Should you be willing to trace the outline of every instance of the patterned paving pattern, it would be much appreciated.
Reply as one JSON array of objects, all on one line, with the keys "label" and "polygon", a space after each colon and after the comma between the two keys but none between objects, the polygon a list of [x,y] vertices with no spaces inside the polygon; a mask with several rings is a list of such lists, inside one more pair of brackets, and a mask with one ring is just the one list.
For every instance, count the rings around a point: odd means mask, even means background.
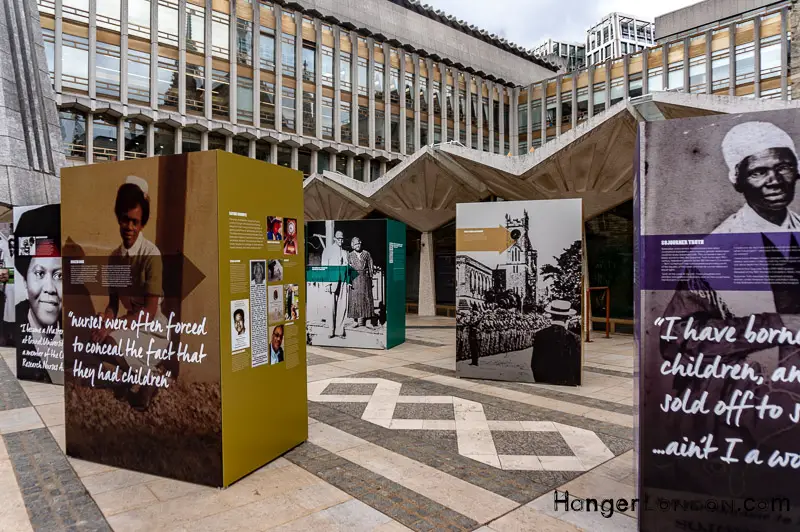
[{"label": "patterned paving pattern", "polygon": [[[309,400],[317,402],[367,403],[361,418],[377,425],[396,430],[411,430],[456,431],[459,454],[472,459],[504,470],[549,471],[587,471],[615,456],[597,435],[589,430],[550,421],[526,420],[522,421],[488,420],[481,403],[454,396],[412,395],[400,395],[402,384],[391,380],[376,378],[333,378],[310,383],[308,387]],[[572,455],[544,455],[515,452],[508,454],[498,453],[493,435],[494,431],[533,433],[557,433],[570,449]],[[417,419],[396,415],[397,407],[409,405],[452,405],[453,420],[433,416]],[[338,385],[349,385],[366,393],[340,394],[331,393],[327,390]]]}]

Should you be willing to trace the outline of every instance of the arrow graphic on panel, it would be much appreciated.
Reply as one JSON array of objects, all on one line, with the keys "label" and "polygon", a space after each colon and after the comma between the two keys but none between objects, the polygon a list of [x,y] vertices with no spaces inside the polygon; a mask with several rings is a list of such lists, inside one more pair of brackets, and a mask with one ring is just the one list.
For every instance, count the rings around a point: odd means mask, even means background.
[{"label": "arrow graphic on panel", "polygon": [[497,227],[481,228],[462,228],[457,230],[456,239],[456,247],[459,252],[483,252],[493,251],[499,253],[503,252],[509,248],[515,241],[511,232],[501,225]]}]

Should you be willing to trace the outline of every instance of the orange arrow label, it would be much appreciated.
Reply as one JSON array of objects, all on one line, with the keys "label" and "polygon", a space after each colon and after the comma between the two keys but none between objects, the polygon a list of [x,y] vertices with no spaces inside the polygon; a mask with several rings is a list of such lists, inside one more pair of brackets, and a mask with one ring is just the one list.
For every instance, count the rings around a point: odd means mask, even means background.
[{"label": "orange arrow label", "polygon": [[456,239],[456,249],[460,252],[468,252],[491,251],[500,253],[508,249],[514,242],[508,230],[505,227],[500,226],[496,227],[484,228],[463,228],[457,230]]}]

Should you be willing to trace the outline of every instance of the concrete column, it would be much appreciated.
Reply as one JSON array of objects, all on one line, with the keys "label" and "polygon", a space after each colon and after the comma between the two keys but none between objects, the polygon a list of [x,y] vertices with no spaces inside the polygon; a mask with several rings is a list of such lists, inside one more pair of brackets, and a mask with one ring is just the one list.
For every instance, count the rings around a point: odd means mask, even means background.
[{"label": "concrete column", "polygon": [[436,316],[435,278],[435,266],[434,241],[432,232],[422,232],[421,237],[419,281],[419,297],[418,312],[419,316]]},{"label": "concrete column", "polygon": [[174,153],[179,154],[183,153],[182,150],[182,128],[176,127],[174,131]]},{"label": "concrete column", "polygon": [[[178,0],[178,90],[179,94],[178,103],[178,112],[182,115],[186,115],[186,19],[187,15],[186,8],[186,0]],[[231,85],[231,93],[235,92],[234,91],[233,79]]]},{"label": "concrete column", "polygon": [[55,25],[54,64],[54,89],[57,95],[62,93],[62,83],[63,61],[62,57],[63,51],[63,0],[55,0]]},{"label": "concrete column", "polygon": [[420,91],[420,72],[419,57],[415,52],[412,57],[414,71],[413,88],[413,92],[412,96],[414,100],[414,121],[414,148],[416,152],[421,148],[420,132],[421,130],[421,114]]},{"label": "concrete column", "polygon": [[299,149],[293,146],[291,149],[290,168],[295,170],[299,170]]},{"label": "concrete column", "polygon": [[88,39],[89,43],[88,60],[88,91],[90,99],[96,99],[96,69],[97,41],[96,37],[97,27],[96,19],[97,9],[97,0],[89,0],[89,18]]},{"label": "concrete column", "polygon": [[406,85],[405,74],[406,59],[405,56],[406,52],[402,48],[398,50],[399,68],[398,78],[399,86],[399,116],[398,133],[400,141],[400,153],[405,155],[407,152],[406,143],[406,123],[407,119],[406,110],[406,93],[405,89]]},{"label": "concrete column", "polygon": [[125,139],[124,118],[120,117],[118,120],[117,129],[117,157],[119,161],[125,160]]},{"label": "concrete column", "polygon": [[225,151],[231,153],[233,152],[233,136],[229,135],[225,135]]},{"label": "concrete column", "polygon": [[669,45],[665,43],[662,47],[662,61],[663,65],[662,72],[662,87],[665,91],[669,86],[668,78],[669,66],[669,58],[668,60]]},{"label": "concrete column", "polygon": [[729,25],[729,96],[736,96],[736,78],[737,74],[736,67],[736,22],[734,22]]},{"label": "concrete column", "polygon": [[367,157],[363,157],[363,182],[367,183],[371,182],[371,159]]},{"label": "concrete column", "polygon": [[561,133],[562,111],[561,99],[562,97],[562,81],[563,79],[561,74],[558,74],[556,81],[556,138],[560,137]]},{"label": "concrete column", "polygon": [[[690,55],[690,40],[688,37],[684,39],[683,46],[683,82],[684,92],[690,93],[690,64],[691,60]],[[627,69],[627,63],[626,65],[626,71]]]},{"label": "concrete column", "polygon": [[427,82],[428,114],[428,146],[434,143],[434,130],[435,124],[434,122],[435,112],[433,103],[434,99],[433,95],[434,77],[434,67],[433,62],[430,58],[426,58],[426,67],[428,75]]},{"label": "concrete column", "polygon": [[270,145],[270,156],[269,156],[271,164],[277,164],[278,158],[278,145],[277,143],[273,143],[271,144]]},{"label": "concrete column", "polygon": [[90,112],[86,114],[86,163],[91,164],[93,161],[93,141],[94,133],[93,135],[94,123],[93,125],[94,114]]},{"label": "concrete column", "polygon": [[511,90],[511,95],[509,101],[509,113],[510,125],[509,129],[510,141],[509,140],[510,150],[513,155],[519,155],[519,101],[520,91],[519,87],[516,87]]},{"label": "concrete column", "polygon": [[490,81],[487,82],[488,88],[489,113],[488,116],[489,122],[488,126],[489,130],[489,136],[488,143],[489,147],[488,152],[491,153],[495,153],[494,150],[495,126],[494,119],[494,83]]},{"label": "concrete column", "polygon": [[507,153],[504,148],[505,138],[505,102],[506,88],[501,85],[498,88],[498,99],[499,109],[498,118],[499,122],[498,127],[498,147],[499,153],[505,156]]},{"label": "concrete column", "polygon": [[146,152],[148,157],[153,157],[155,154],[155,127],[154,123],[148,123],[146,126],[147,137],[146,144]]},{"label": "concrete column", "polygon": [[[295,41],[296,86],[295,93],[295,130],[298,135],[304,135],[303,114],[304,90],[303,88],[304,82],[304,73],[302,53],[303,45],[302,33],[303,21],[303,13],[298,11],[295,15],[296,34]],[[297,169],[296,163],[292,168]],[[293,149],[294,154],[297,149]]]},{"label": "concrete column", "polygon": [[[792,74],[791,79],[787,81],[791,86],[792,99],[800,99],[800,39],[795,37],[791,42],[791,61],[790,70]],[[792,2],[792,8],[788,14],[790,18],[788,26],[793,36],[800,35],[800,10],[796,0]],[[760,42],[756,48],[756,54],[758,54],[760,47]],[[756,70],[757,80],[760,73],[760,69]],[[757,24],[760,25],[760,20],[759,18]],[[785,12],[781,15],[786,16]],[[760,31],[757,35],[760,37]]]},{"label": "concrete column", "polygon": [[336,158],[337,154],[334,152],[330,152],[328,153],[329,159],[329,170],[332,171],[336,171]]},{"label": "concrete column", "polygon": [[453,113],[454,131],[453,140],[464,143],[460,136],[460,109],[459,98],[460,94],[459,73],[456,69],[452,69],[453,83],[453,103],[454,115]]},{"label": "concrete column", "polygon": [[483,129],[483,80],[480,78],[476,78],[477,100],[478,105],[477,116],[478,120],[477,127],[477,136],[478,146],[475,148],[483,152],[483,138],[484,134]]},{"label": "concrete column", "polygon": [[642,94],[644,95],[649,93],[648,70],[648,65],[649,49],[645,48],[642,52]]},{"label": "concrete column", "polygon": [[713,31],[711,30],[707,30],[705,36],[706,74],[706,94],[713,94],[713,80],[712,57],[712,47]]},{"label": "concrete column", "polygon": [[[273,3],[273,10],[276,22],[275,29],[275,84],[274,82],[275,92],[274,98],[275,106],[275,122],[274,127],[276,131],[282,132],[282,73],[283,69],[282,60],[282,8],[278,3]],[[277,165],[277,145],[273,145],[273,150],[271,153],[271,162]]]},{"label": "concrete column", "polygon": [[465,114],[465,121],[466,137],[464,140],[464,145],[468,148],[472,149],[476,148],[472,144],[472,92],[472,75],[468,73],[464,73],[465,83],[465,107],[463,111]]},{"label": "concrete column", "polygon": [[387,169],[387,164],[385,160],[381,160],[380,163],[379,171],[380,175],[379,177],[383,177],[386,173]]},{"label": "concrete column", "polygon": [[[204,29],[204,82],[205,86],[204,97],[204,117],[209,120],[213,119],[212,110],[212,91],[213,83],[212,72],[213,68],[212,55],[212,7],[210,2],[207,2],[204,11],[204,15],[206,23]],[[205,150],[207,150],[207,144]]]},{"label": "concrete column", "polygon": [[610,96],[611,86],[611,74],[612,62],[610,58],[606,60],[605,77],[605,110],[609,110],[611,100]]},{"label": "concrete column", "polygon": [[[789,21],[790,16],[788,7],[784,7],[781,11],[781,100],[787,100],[788,98],[789,78],[788,66],[789,45],[788,34],[790,26]],[[797,6],[795,6],[796,11]]]},{"label": "concrete column", "polygon": [[[761,32],[760,28],[761,22],[761,16],[756,16],[754,20],[754,96],[757,100],[761,95],[761,89],[760,85],[761,77],[761,62],[760,58],[761,48]],[[794,17],[795,11],[791,11]]]},{"label": "concrete column", "polygon": [[350,32],[351,52],[351,118],[352,144],[357,146],[359,142],[358,103],[359,99],[358,88],[358,45],[357,34],[354,30]]},{"label": "concrete column", "polygon": [[316,150],[312,150],[310,160],[310,166],[311,166],[309,174],[312,175],[318,173],[319,159],[319,152]]},{"label": "concrete column", "polygon": [[526,153],[531,151],[532,144],[532,109],[533,111],[532,103],[533,101],[532,96],[534,88],[533,84],[528,85],[527,100],[527,109],[528,107],[526,130],[527,134]]},{"label": "concrete column", "polygon": [[351,178],[354,178],[354,157],[350,155],[347,156],[346,175]]},{"label": "concrete column", "polygon": [[[547,140],[547,111],[546,102],[547,98],[546,94],[547,86],[547,80],[542,80],[541,85],[542,89],[540,101],[541,108],[540,139],[540,146],[544,146]],[[589,86],[591,87],[591,74],[590,77],[590,82]]]},{"label": "concrete column", "polygon": [[[572,80],[571,97],[572,101],[571,112],[571,128],[576,128],[578,121],[577,117],[578,113],[577,100],[577,90],[578,77],[577,72],[572,72]],[[627,63],[626,61],[625,73],[626,99],[627,97],[628,84],[627,81]]]},{"label": "concrete column", "polygon": [[[368,98],[368,134],[369,138],[368,145],[371,149],[376,149],[375,120],[375,88],[374,84],[375,74],[375,68],[374,41],[371,37],[367,39],[368,55],[367,82]],[[384,94],[386,88],[384,86]]]},{"label": "concrete column", "polygon": [[[315,138],[322,138],[322,54],[321,50],[322,46],[322,22],[318,19],[314,19],[316,38],[315,67],[315,107],[314,111],[315,115]],[[316,173],[316,166],[313,166],[311,174]]]},{"label": "concrete column", "polygon": [[439,63],[438,67],[440,74],[440,99],[441,103],[440,110],[441,134],[441,142],[443,143],[449,140],[447,133],[448,116],[447,115],[447,81],[446,68],[443,63]]},{"label": "concrete column", "polygon": [[237,96],[238,74],[236,30],[237,26],[236,5],[237,0],[231,0],[230,5],[231,16],[229,26],[229,117],[229,121],[233,124],[237,124]]},{"label": "concrete column", "polygon": [[209,143],[209,132],[207,131],[202,131],[200,135],[201,152],[202,151],[208,151]]},{"label": "concrete column", "polygon": [[588,117],[591,118],[594,116],[594,64],[589,68],[588,77]]},{"label": "concrete column", "polygon": [[255,139],[251,139],[249,140],[248,149],[248,157],[255,159],[256,157],[256,141]]},{"label": "concrete column", "polygon": [[[388,43],[383,43],[384,63],[384,130],[383,132],[385,151],[392,151],[391,142],[391,118],[392,114],[391,109],[391,49]],[[402,139],[401,146],[404,142],[404,139]]]},{"label": "concrete column", "polygon": [[128,101],[128,49],[129,45],[128,26],[128,10],[129,0],[121,0],[120,29],[120,100],[123,105],[127,105]]},{"label": "concrete column", "polygon": [[[340,121],[341,109],[341,36],[341,28],[337,25],[333,25],[334,46],[333,58],[334,92],[333,115],[334,138],[334,142],[341,143],[341,125]],[[335,170],[335,165],[330,167]]]},{"label": "concrete column", "polygon": [[[261,79],[260,56],[260,42],[261,38],[260,23],[260,2],[252,2],[252,10],[253,16],[252,20],[253,26],[252,51],[253,75],[253,125],[256,129],[261,127],[260,104],[260,83]],[[255,143],[252,143],[252,158],[256,158]],[[206,49],[210,48],[207,44]]]}]

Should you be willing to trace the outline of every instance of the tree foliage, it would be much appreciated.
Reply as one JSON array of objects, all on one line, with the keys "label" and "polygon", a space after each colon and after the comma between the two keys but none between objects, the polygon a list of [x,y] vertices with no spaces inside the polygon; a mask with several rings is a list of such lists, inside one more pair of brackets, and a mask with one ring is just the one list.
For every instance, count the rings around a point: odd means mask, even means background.
[{"label": "tree foliage", "polygon": [[541,273],[544,279],[552,281],[551,293],[553,298],[570,301],[575,309],[579,311],[580,299],[582,266],[581,255],[582,247],[580,241],[575,241],[572,245],[564,250],[560,256],[556,258],[556,264],[546,264],[542,266]]}]

